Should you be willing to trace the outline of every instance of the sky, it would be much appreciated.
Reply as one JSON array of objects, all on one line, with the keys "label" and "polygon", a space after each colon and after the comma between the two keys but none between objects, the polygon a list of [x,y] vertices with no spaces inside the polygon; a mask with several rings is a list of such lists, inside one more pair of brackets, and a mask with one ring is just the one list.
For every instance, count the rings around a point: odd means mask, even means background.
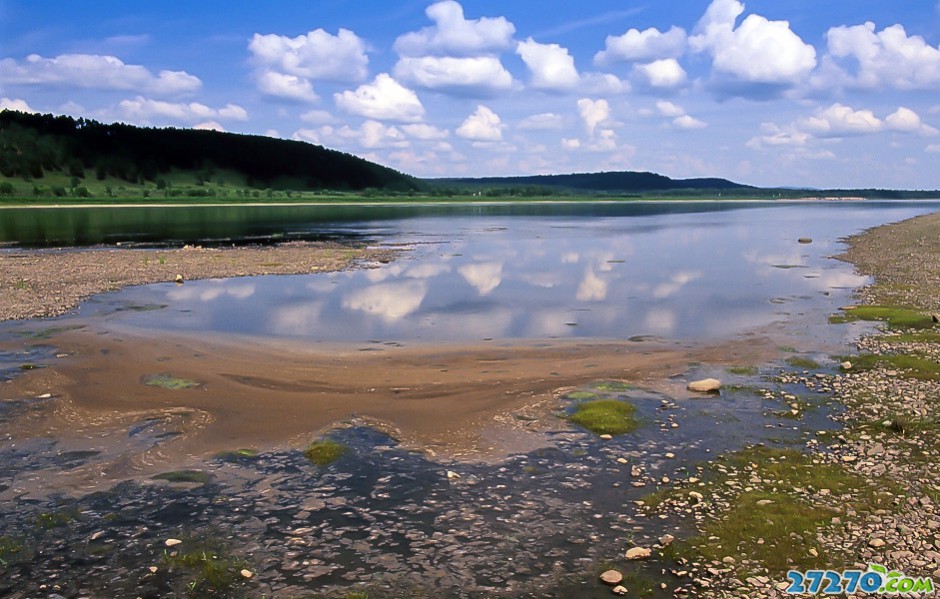
[{"label": "sky", "polygon": [[940,0],[813,0],[543,1],[447,0],[153,1],[0,0],[0,107],[148,126],[196,127],[306,141],[354,154],[418,177],[501,176],[625,170],[650,171],[676,178],[714,176],[752,185],[840,188],[940,189]]}]

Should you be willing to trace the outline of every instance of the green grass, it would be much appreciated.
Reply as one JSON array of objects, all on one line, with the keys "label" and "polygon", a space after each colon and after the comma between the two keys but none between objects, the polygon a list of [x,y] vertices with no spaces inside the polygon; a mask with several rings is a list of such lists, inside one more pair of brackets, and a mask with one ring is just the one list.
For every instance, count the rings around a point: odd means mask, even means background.
[{"label": "green grass", "polygon": [[730,374],[744,376],[753,376],[758,375],[759,371],[758,367],[754,366],[732,366],[725,369]]},{"label": "green grass", "polygon": [[142,377],[143,384],[164,389],[175,390],[183,390],[197,387],[201,384],[189,379],[176,377],[167,373],[159,373],[161,374],[149,375]]},{"label": "green grass", "polygon": [[171,569],[182,572],[188,580],[186,587],[189,597],[218,597],[231,596],[234,587],[245,580],[239,572],[248,564],[213,547],[202,546],[194,549],[184,550],[165,554],[164,560]]},{"label": "green grass", "polygon": [[210,478],[209,475],[204,472],[196,470],[178,470],[157,474],[152,477],[153,480],[164,480],[173,483],[191,483],[204,484],[208,482]]},{"label": "green grass", "polygon": [[5,535],[0,536],[0,571],[4,568],[12,564],[23,562],[29,557],[26,547],[22,540]]},{"label": "green grass", "polygon": [[595,393],[586,391],[576,391],[568,393],[563,398],[569,400],[581,401],[585,400],[594,399],[599,396]]},{"label": "green grass", "polygon": [[821,368],[820,364],[815,361],[814,360],[798,356],[792,356],[784,361],[791,367],[803,370],[815,370]]},{"label": "green grass", "polygon": [[940,343],[940,332],[922,330],[914,332],[908,332],[896,335],[882,336],[876,337],[877,341],[892,343]]},{"label": "green grass", "polygon": [[52,512],[45,512],[41,513],[36,516],[36,523],[40,528],[49,529],[63,527],[67,526],[78,518],[79,514],[76,509],[70,508]]},{"label": "green grass", "polygon": [[604,434],[617,435],[631,432],[637,428],[638,422],[635,416],[636,408],[631,404],[616,400],[597,400],[580,404],[568,418],[570,422],[577,424],[598,435]]},{"label": "green grass", "polygon": [[859,306],[850,310],[846,310],[841,314],[830,316],[829,323],[839,324],[861,320],[885,322],[889,328],[894,329],[902,328],[907,329],[929,329],[935,326],[931,316],[906,308],[887,306]]},{"label": "green grass", "polygon": [[630,384],[620,381],[601,381],[591,385],[591,388],[601,392],[618,392],[631,390],[633,388]]},{"label": "green grass", "polygon": [[347,445],[331,439],[320,439],[309,444],[304,454],[313,464],[321,468],[328,466],[336,461],[346,453],[347,449]]},{"label": "green grass", "polygon": [[940,364],[924,357],[911,354],[891,354],[885,355],[861,354],[854,356],[846,356],[841,359],[852,362],[853,370],[857,371],[870,370],[879,366],[896,370],[909,377],[921,380],[940,381]]}]

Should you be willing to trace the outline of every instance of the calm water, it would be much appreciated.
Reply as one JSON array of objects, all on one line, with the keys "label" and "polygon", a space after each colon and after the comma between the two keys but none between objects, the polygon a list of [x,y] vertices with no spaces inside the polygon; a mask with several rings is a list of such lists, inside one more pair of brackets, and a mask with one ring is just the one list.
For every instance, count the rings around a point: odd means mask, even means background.
[{"label": "calm water", "polygon": [[[292,230],[309,233],[349,231],[380,244],[404,244],[413,248],[404,259],[379,268],[331,274],[243,278],[145,286],[99,297],[82,308],[82,315],[102,315],[117,323],[146,328],[231,333],[305,339],[314,342],[422,342],[565,338],[623,339],[641,335],[702,340],[725,338],[782,321],[818,337],[827,315],[846,303],[851,290],[867,282],[851,266],[829,258],[843,249],[839,239],[865,228],[940,209],[940,203],[884,203],[866,202],[769,205],[673,204],[561,206],[525,206],[521,215],[508,206],[464,209],[429,207],[429,214],[415,214],[412,207],[394,217],[346,222],[294,221]],[[798,243],[799,238],[812,238],[812,244]]]}]

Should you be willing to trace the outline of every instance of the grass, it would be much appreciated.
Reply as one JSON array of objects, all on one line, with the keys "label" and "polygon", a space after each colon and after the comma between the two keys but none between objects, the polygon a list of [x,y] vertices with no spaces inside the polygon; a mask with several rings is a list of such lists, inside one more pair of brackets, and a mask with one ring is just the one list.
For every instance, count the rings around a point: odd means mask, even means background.
[{"label": "grass", "polygon": [[[893,509],[892,498],[901,492],[899,485],[884,479],[863,479],[839,465],[823,463],[797,450],[760,447],[753,447],[723,456],[711,464],[711,474],[704,486],[694,487],[709,503],[717,496],[731,504],[715,518],[707,519],[695,537],[675,542],[671,553],[693,560],[720,561],[728,555],[738,560],[738,575],[750,575],[740,563],[743,558],[767,567],[770,576],[782,576],[788,570],[813,568],[823,563],[841,567],[840,556],[827,554],[816,538],[817,532],[828,527],[835,512],[817,504],[805,494],[822,489],[830,489],[830,496],[842,498],[840,503],[865,515],[880,509]],[[644,498],[644,503],[653,509],[668,500],[686,496],[689,490],[680,488],[664,488]],[[748,489],[729,496],[728,481],[737,480]],[[819,556],[812,556],[809,549],[814,549]]]},{"label": "grass", "polygon": [[602,392],[614,392],[627,391],[633,388],[630,384],[620,381],[603,381],[592,384],[591,387],[596,390]]},{"label": "grass", "polygon": [[235,586],[244,580],[239,572],[247,565],[244,561],[228,555],[212,547],[206,546],[188,550],[166,553],[164,560],[171,569],[184,571],[190,581],[185,585],[190,597],[218,597],[231,596],[231,592]]},{"label": "grass", "polygon": [[836,324],[859,321],[876,321],[885,322],[891,330],[901,328],[908,329],[929,329],[935,326],[931,316],[906,308],[887,306],[859,306],[850,310],[846,310],[841,314],[831,315],[828,322]]},{"label": "grass", "polygon": [[594,399],[598,397],[596,393],[585,391],[576,391],[568,393],[564,397],[564,399],[578,401],[582,401],[587,400]]},{"label": "grass", "polygon": [[25,561],[28,557],[28,553],[24,544],[21,540],[5,535],[0,536],[0,568],[4,568],[12,564]]},{"label": "grass", "polygon": [[794,368],[804,370],[815,370],[821,368],[820,364],[811,359],[798,356],[794,356],[784,360],[788,365]]},{"label": "grass", "polygon": [[249,448],[239,448],[241,449],[223,451],[217,454],[217,458],[225,460],[250,459],[255,459],[259,456],[259,452],[257,450]]},{"label": "grass", "polygon": [[940,381],[940,364],[924,357],[911,354],[890,354],[884,355],[864,354],[853,356],[846,356],[841,359],[852,362],[853,370],[860,371],[873,369],[880,366],[897,370],[911,378],[930,381]]},{"label": "grass", "polygon": [[189,379],[176,377],[167,373],[162,373],[158,374],[143,376],[142,381],[144,385],[173,390],[183,390],[199,386],[201,384]]},{"label": "grass", "polygon": [[173,483],[191,483],[204,484],[208,482],[210,477],[204,472],[196,470],[178,470],[176,471],[170,471],[155,475],[151,478],[154,480],[164,480]]},{"label": "grass", "polygon": [[67,526],[78,518],[78,511],[73,508],[71,509],[65,509],[53,512],[45,512],[41,513],[36,516],[36,523],[40,528],[49,529],[63,527]]},{"label": "grass", "polygon": [[882,336],[876,337],[877,341],[892,343],[940,343],[940,332],[922,330],[903,333],[898,335]]},{"label": "grass", "polygon": [[747,376],[753,376],[758,375],[759,371],[758,367],[754,366],[732,366],[725,369],[730,374],[734,375]]},{"label": "grass", "polygon": [[336,461],[346,453],[347,449],[347,445],[331,439],[320,439],[310,443],[303,454],[315,465],[321,468],[328,466]]},{"label": "grass", "polygon": [[603,434],[616,435],[631,432],[637,428],[638,422],[635,416],[636,408],[631,404],[616,400],[609,399],[592,401],[580,404],[576,409],[574,413],[567,417],[569,421],[583,427],[592,432],[599,435]]}]

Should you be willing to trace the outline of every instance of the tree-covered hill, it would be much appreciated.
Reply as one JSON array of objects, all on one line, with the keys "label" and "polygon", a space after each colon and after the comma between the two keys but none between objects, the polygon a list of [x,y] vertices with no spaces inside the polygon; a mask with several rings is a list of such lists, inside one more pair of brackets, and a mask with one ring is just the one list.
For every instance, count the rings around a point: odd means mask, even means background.
[{"label": "tree-covered hill", "polygon": [[583,173],[560,175],[549,175],[447,179],[436,179],[428,182],[441,186],[450,186],[483,188],[516,187],[521,188],[564,189],[577,191],[623,193],[635,193],[677,190],[705,190],[712,191],[731,190],[742,191],[756,188],[717,178],[683,179],[678,180],[654,173],[622,171],[617,172]]},{"label": "tree-covered hill", "polygon": [[196,181],[211,181],[216,171],[233,172],[243,178],[241,184],[248,187],[302,190],[364,190],[413,191],[423,186],[417,179],[357,157],[303,142],[203,130],[164,128],[144,128],[121,124],[105,124],[81,118],[32,114],[5,110],[0,113],[0,175],[11,179],[40,180],[48,173],[65,174],[74,178],[115,179],[133,184],[156,183],[172,171],[194,172]]}]

